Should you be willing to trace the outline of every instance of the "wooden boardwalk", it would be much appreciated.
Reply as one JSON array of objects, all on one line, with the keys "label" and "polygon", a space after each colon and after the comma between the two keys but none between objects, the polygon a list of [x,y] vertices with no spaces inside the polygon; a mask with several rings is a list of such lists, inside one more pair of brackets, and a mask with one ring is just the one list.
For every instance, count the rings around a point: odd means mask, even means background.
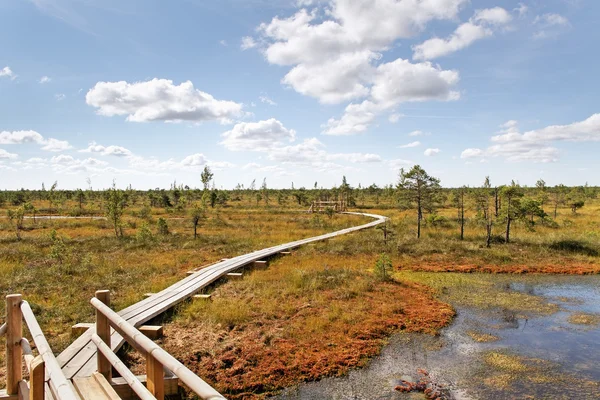
[{"label": "wooden boardwalk", "polygon": [[[272,247],[218,262],[192,274],[158,293],[152,295],[143,300],[120,311],[118,315],[137,328],[141,325],[195,294],[215,281],[240,268],[288,250],[307,244],[325,240],[353,232],[374,227],[385,222],[387,218],[379,215],[360,213],[345,213],[349,214],[370,217],[376,219],[369,223],[306,239],[296,241]],[[85,332],[56,358],[67,379],[92,376],[97,369],[97,348],[92,340],[92,336],[95,332],[94,326]],[[115,331],[111,329],[111,349],[116,352],[124,343],[124,338]]]}]

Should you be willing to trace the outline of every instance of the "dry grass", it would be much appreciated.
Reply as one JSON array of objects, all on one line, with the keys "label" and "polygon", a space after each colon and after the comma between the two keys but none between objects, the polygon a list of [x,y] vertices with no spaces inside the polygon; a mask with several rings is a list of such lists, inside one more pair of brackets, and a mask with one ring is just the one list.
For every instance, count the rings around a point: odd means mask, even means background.
[{"label": "dry grass", "polygon": [[584,325],[593,326],[600,325],[600,315],[596,314],[580,313],[574,313],[569,316],[568,320],[570,324]]},{"label": "dry grass", "polygon": [[[356,225],[365,220],[359,217],[339,215],[332,219],[293,212],[275,212],[264,210],[221,209],[212,212],[208,220],[199,230],[199,238],[193,241],[190,223],[184,219],[168,219],[171,234],[167,236],[156,235],[155,221],[151,221],[152,239],[140,241],[135,235],[143,221],[129,216],[125,223],[126,238],[116,239],[111,227],[103,220],[82,219],[72,220],[62,219],[27,221],[22,241],[16,241],[7,219],[0,219],[0,290],[4,293],[22,293],[30,303],[54,350],[58,352],[71,342],[70,326],[76,323],[93,321],[92,307],[86,305],[97,289],[109,289],[112,293],[114,308],[120,309],[141,300],[145,292],[156,292],[183,278],[187,270],[227,257],[235,256],[277,244],[308,237]],[[58,240],[51,240],[51,231],[56,231]],[[0,313],[4,312],[4,302],[0,303]]]},{"label": "dry grass", "polygon": [[213,302],[196,302],[182,308],[174,322],[165,327],[164,346],[231,399],[259,398],[290,385],[327,376],[338,376],[347,372],[349,368],[363,366],[371,356],[377,355],[389,335],[396,330],[434,334],[451,320],[454,312],[449,306],[433,299],[428,291],[418,286],[377,280],[372,270],[377,257],[366,255],[352,257],[329,254],[324,249],[345,239],[340,238],[318,246],[312,246],[276,261],[266,271],[254,271],[241,281],[233,281],[217,288],[213,294]]}]

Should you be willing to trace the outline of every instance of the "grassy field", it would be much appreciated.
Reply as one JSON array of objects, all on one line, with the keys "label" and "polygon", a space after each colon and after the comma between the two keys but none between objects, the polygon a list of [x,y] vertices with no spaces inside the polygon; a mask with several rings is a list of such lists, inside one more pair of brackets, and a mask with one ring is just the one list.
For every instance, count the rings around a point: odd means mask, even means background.
[{"label": "grassy field", "polygon": [[[530,272],[579,274],[600,272],[600,200],[590,200],[576,213],[561,207],[552,224],[520,220],[513,224],[511,243],[503,243],[502,220],[495,221],[491,248],[485,248],[485,227],[472,209],[467,211],[464,240],[460,240],[455,209],[447,205],[438,209],[435,218],[424,225],[421,239],[416,239],[416,211],[396,209],[367,196],[353,209],[389,216],[386,241],[383,229],[372,229],[303,248],[288,257],[276,259],[267,271],[252,271],[244,280],[215,286],[211,303],[184,303],[168,317],[163,345],[231,398],[262,397],[290,384],[344,373],[350,368],[363,365],[369,357],[377,354],[391,333],[401,330],[434,334],[452,319],[453,309],[434,298],[442,288],[452,288],[455,302],[494,302],[509,307],[516,298],[470,298],[461,287],[485,284],[485,280],[467,281],[454,275],[420,275],[413,271],[520,273]],[[364,223],[370,219],[345,215],[315,215],[295,211],[304,208],[288,201],[283,205],[258,205],[252,201],[242,201],[207,209],[207,218],[200,224],[198,240],[194,240],[190,217],[185,209],[150,208],[150,217],[141,203],[126,208],[123,221],[124,237],[117,238],[109,220],[86,217],[74,219],[25,219],[20,241],[16,237],[12,222],[0,217],[0,285],[3,293],[22,293],[32,306],[56,353],[71,343],[70,325],[94,320],[89,300],[96,289],[111,289],[114,309],[121,309],[142,299],[145,292],[156,292],[184,277],[188,269],[251,251]],[[389,255],[395,272],[390,280],[380,280],[373,269],[381,254]],[[74,201],[63,203],[61,215],[74,215],[78,205]],[[101,216],[101,204],[86,204],[86,214]],[[160,217],[167,222],[169,232],[161,235],[157,224]],[[33,202],[40,214],[50,210],[43,201]],[[15,207],[5,203],[0,215]]]}]

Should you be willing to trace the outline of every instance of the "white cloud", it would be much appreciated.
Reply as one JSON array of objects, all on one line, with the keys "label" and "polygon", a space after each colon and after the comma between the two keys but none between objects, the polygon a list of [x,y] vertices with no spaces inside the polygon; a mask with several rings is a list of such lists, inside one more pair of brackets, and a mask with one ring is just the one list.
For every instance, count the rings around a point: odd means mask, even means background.
[{"label": "white cloud", "polygon": [[403,145],[398,146],[398,148],[412,148],[420,146],[422,144],[418,141],[416,141]]},{"label": "white cloud", "polygon": [[388,118],[389,122],[393,123],[397,123],[403,116],[403,114],[397,113],[392,113]]},{"label": "white cloud", "polygon": [[378,59],[379,55],[369,51],[361,51],[352,53],[345,53],[336,58],[316,64],[303,63],[296,66],[289,71],[282,80],[283,84],[288,85],[301,94],[317,98],[322,104],[334,104],[366,96],[370,93],[368,85],[374,72],[374,68],[371,64],[372,60]]},{"label": "white cloud", "polygon": [[460,158],[491,157],[501,157],[512,162],[526,161],[547,163],[559,161],[560,150],[552,145],[553,142],[600,142],[600,114],[594,114],[585,120],[565,125],[554,125],[521,133],[518,127],[517,121],[509,121],[502,125],[503,130],[491,137],[492,145],[485,150],[475,149],[466,149]]},{"label": "white cloud", "polygon": [[523,3],[519,3],[517,7],[512,10],[515,11],[518,13],[519,17],[523,17],[528,13],[529,9],[529,7]]},{"label": "white cloud", "polygon": [[402,102],[419,102],[431,100],[449,101],[458,99],[461,94],[451,89],[458,83],[459,77],[458,72],[450,70],[442,70],[428,62],[417,64],[413,64],[406,60],[398,59],[394,61],[379,65],[373,78],[369,99],[357,104],[352,103],[347,106],[343,115],[339,120],[332,118],[323,126],[324,130],[322,133],[328,135],[351,135],[365,132],[378,115],[387,110],[392,109]]},{"label": "white cloud", "polygon": [[132,156],[133,153],[129,150],[123,147],[113,145],[109,146],[105,146],[98,144],[93,140],[86,149],[79,150],[79,152],[86,153],[98,153],[102,155],[106,156],[127,157]]},{"label": "white cloud", "polygon": [[220,39],[219,44],[226,47],[227,45],[228,47],[228,44],[226,40],[221,40]]},{"label": "white cloud", "polygon": [[0,132],[0,144],[8,144],[12,145],[17,144],[22,144],[33,143],[42,145],[42,150],[57,152],[71,149],[73,147],[66,141],[64,141],[53,138],[45,139],[42,135],[35,131],[31,130],[25,131],[4,131]]},{"label": "white cloud", "polygon": [[415,130],[415,131],[410,132],[408,135],[412,137],[419,136],[421,136],[425,134],[423,131],[419,130]]},{"label": "white cloud", "polygon": [[[283,84],[289,86],[299,93],[316,98],[322,103],[330,104],[363,99],[360,103],[352,104],[347,107],[347,114],[338,119],[331,118],[324,126],[324,134],[343,135],[365,132],[378,114],[403,101],[423,101],[436,99],[455,100],[459,94],[446,88],[434,87],[440,83],[433,74],[423,75],[426,70],[432,70],[451,86],[456,83],[458,75],[455,71],[444,71],[429,64],[411,64],[403,59],[381,64],[382,53],[391,49],[395,40],[411,37],[423,31],[427,24],[434,20],[454,20],[460,10],[469,0],[380,0],[376,2],[364,0],[332,0],[322,7],[317,1],[316,8],[309,11],[303,8],[288,18],[275,17],[257,28],[261,49],[269,63],[292,67],[282,80]],[[393,97],[393,101],[383,104],[375,97],[381,94]],[[384,80],[389,78],[395,79],[389,86]],[[453,74],[453,83],[446,81]],[[257,41],[252,39],[251,44],[256,45]],[[433,80],[433,87],[427,84]],[[430,92],[436,89],[442,92]]]},{"label": "white cloud", "polygon": [[567,18],[555,13],[546,13],[548,14],[539,15],[535,18],[533,22],[537,27],[537,31],[533,35],[535,39],[542,39],[554,37],[558,35],[562,29],[570,27],[570,23]]},{"label": "white cloud", "polygon": [[277,106],[277,103],[268,97],[263,95],[261,96],[259,96],[259,100],[263,103],[265,103],[273,106]]},{"label": "white cloud", "polygon": [[35,143],[43,143],[44,139],[42,135],[35,131],[30,130],[26,131],[4,131],[0,132],[0,144],[12,144]]},{"label": "white cloud", "polygon": [[468,47],[476,41],[493,35],[495,30],[504,26],[511,22],[512,16],[505,9],[498,7],[489,9],[477,10],[471,19],[467,22],[462,24],[447,38],[433,38],[413,47],[414,52],[413,59],[418,60],[431,60],[437,58],[442,57]]},{"label": "white cloud", "polygon": [[441,151],[440,149],[436,148],[429,148],[425,150],[424,153],[425,156],[434,156],[440,153]]},{"label": "white cloud", "polygon": [[59,152],[68,150],[74,148],[66,141],[60,140],[52,138],[50,138],[45,141],[44,142],[44,146],[42,146],[42,150],[44,150],[52,152]]},{"label": "white cloud", "polygon": [[241,49],[243,50],[247,50],[255,47],[258,45],[254,39],[252,37],[246,36],[247,37],[243,37],[241,43]]},{"label": "white cloud", "polygon": [[17,75],[14,74],[14,73],[9,66],[5,66],[4,68],[0,69],[0,78],[3,77],[7,77],[11,79],[12,80],[16,79]]},{"label": "white cloud", "polygon": [[387,161],[387,163],[392,170],[396,171],[404,167],[414,165],[414,162],[409,160],[399,159],[395,159]]},{"label": "white cloud", "polygon": [[484,155],[484,151],[480,149],[476,148],[469,148],[464,150],[461,154],[460,158],[463,159],[481,157]]},{"label": "white cloud", "polygon": [[18,157],[18,155],[13,153],[9,153],[9,152],[3,149],[0,149],[0,160],[3,160],[14,159]]},{"label": "white cloud", "polygon": [[200,153],[198,153],[188,156],[182,160],[181,164],[184,166],[202,166],[206,165],[208,161],[204,155]]},{"label": "white cloud", "polygon": [[271,118],[272,119],[256,122],[244,122],[236,124],[231,130],[223,133],[222,136],[225,139],[221,142],[228,150],[241,151],[247,150],[252,151],[264,151],[287,141],[292,142],[295,140],[296,132],[292,129],[288,129],[278,120]]},{"label": "white cloud", "polygon": [[62,93],[57,93],[59,94],[55,94],[55,96],[54,96],[56,100],[57,101],[61,101],[65,99],[66,97],[66,95]]},{"label": "white cloud", "polygon": [[50,77],[46,76],[42,76],[39,81],[40,84],[43,84],[51,82],[52,79]]},{"label": "white cloud", "polygon": [[230,119],[240,115],[242,105],[231,101],[218,100],[209,94],[194,88],[193,82],[187,81],[175,86],[171,80],[155,79],[149,81],[130,83],[124,81],[114,82],[98,82],[86,95],[86,101],[88,105],[98,108],[97,113],[104,116],[127,115],[127,121],[139,122],[156,121],[178,122],[183,121],[202,121]]}]

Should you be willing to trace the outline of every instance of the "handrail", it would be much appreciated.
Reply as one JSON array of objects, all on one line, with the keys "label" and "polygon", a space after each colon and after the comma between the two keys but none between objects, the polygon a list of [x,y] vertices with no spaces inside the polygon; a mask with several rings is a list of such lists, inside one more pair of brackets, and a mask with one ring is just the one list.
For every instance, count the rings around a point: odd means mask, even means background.
[{"label": "handrail", "polygon": [[195,393],[204,400],[225,400],[225,398],[207,383],[186,367],[180,362],[151,340],[97,298],[91,298],[91,304],[110,321],[112,327],[130,342],[133,342],[143,349],[145,352],[170,370]]},{"label": "handrail", "polygon": [[6,334],[7,330],[7,326],[6,322],[0,326],[0,336],[2,336]]},{"label": "handrail", "polygon": [[111,348],[96,334],[92,334],[92,340],[99,350],[108,360],[115,369],[125,380],[134,392],[138,395],[141,400],[155,400],[155,398],[152,394],[137,378],[117,356],[113,352]]},{"label": "handrail", "polygon": [[27,301],[21,301],[20,308],[24,319],[28,327],[39,353],[42,357],[46,365],[46,370],[49,377],[49,385],[55,397],[61,400],[79,400],[72,387],[64,375],[33,313]]}]

